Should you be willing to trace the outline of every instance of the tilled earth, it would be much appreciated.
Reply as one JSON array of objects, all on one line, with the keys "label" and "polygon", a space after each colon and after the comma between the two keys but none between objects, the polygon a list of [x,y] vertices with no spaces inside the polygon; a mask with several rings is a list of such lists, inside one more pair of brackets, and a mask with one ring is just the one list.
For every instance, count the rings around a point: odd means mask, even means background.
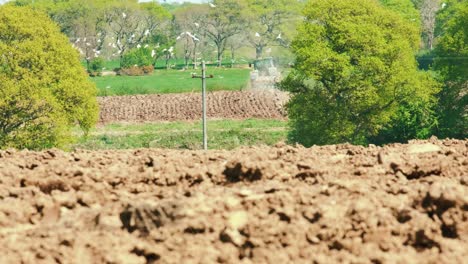
[{"label": "tilled earth", "polygon": [[[179,94],[165,94],[122,96],[99,97],[98,100],[100,107],[100,123],[121,122],[140,122],[186,120],[199,120],[202,115],[202,99],[200,93],[181,93]],[[211,118],[228,119],[262,118],[271,119],[285,119],[284,104],[288,101],[288,96],[286,93],[271,89],[273,90],[231,91],[209,92],[207,95],[207,116]]]},{"label": "tilled earth", "polygon": [[287,146],[245,148],[232,151],[177,151],[173,150],[81,151],[70,153],[54,150],[40,152],[0,151],[0,258],[3,263],[467,263],[468,255],[468,141],[432,139],[428,141],[412,141],[409,145],[396,144],[383,147],[340,145],[307,148]]}]

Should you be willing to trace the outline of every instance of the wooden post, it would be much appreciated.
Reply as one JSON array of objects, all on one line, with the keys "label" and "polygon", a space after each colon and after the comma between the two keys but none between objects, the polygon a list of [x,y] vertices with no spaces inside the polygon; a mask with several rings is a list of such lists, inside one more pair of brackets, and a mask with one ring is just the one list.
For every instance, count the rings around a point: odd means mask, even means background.
[{"label": "wooden post", "polygon": [[208,149],[207,140],[207,129],[206,110],[206,68],[205,61],[203,61],[202,64],[202,112],[203,118],[202,116],[203,136],[203,149],[206,150]]},{"label": "wooden post", "polygon": [[206,76],[206,68],[205,61],[202,61],[202,76],[192,75],[192,78],[201,78],[202,80],[202,113],[203,143],[203,149],[206,150],[208,149],[208,144],[207,125],[207,112],[206,107],[207,109],[206,96],[206,79],[209,78],[213,78],[213,75]]}]

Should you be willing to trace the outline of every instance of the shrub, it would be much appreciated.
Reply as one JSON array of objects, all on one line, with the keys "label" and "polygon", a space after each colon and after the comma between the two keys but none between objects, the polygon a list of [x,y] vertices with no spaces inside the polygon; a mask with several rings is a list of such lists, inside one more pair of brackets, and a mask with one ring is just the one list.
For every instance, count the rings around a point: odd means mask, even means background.
[{"label": "shrub", "polygon": [[98,57],[98,58],[93,59],[90,64],[89,71],[90,76],[101,76],[102,74],[102,70],[104,66],[104,61],[103,59]]},{"label": "shrub", "polygon": [[0,6],[0,67],[0,133],[0,148],[14,147],[19,148],[38,149],[63,146],[72,140],[71,128],[77,124],[86,132],[96,123],[98,115],[98,107],[96,96],[97,91],[95,85],[90,82],[86,73],[80,64],[78,53],[71,47],[66,36],[62,35],[59,29],[45,14],[23,7]]},{"label": "shrub", "polygon": [[140,76],[145,75],[145,72],[144,72],[142,67],[132,66],[128,68],[124,68],[118,71],[118,75],[127,76]]},{"label": "shrub", "polygon": [[137,48],[139,49],[134,49],[129,52],[123,56],[121,65],[122,69],[118,72],[120,76],[121,75],[135,76],[139,76],[147,74],[151,74],[154,70],[154,66],[152,64],[153,61],[150,50],[145,48]]},{"label": "shrub", "polygon": [[154,68],[151,64],[150,66],[145,66],[141,67],[141,68],[145,75],[146,74],[150,74],[154,72]]},{"label": "shrub", "polygon": [[150,50],[146,48],[139,48],[131,50],[123,56],[121,66],[123,68],[140,67],[153,65],[152,64],[151,50]]}]

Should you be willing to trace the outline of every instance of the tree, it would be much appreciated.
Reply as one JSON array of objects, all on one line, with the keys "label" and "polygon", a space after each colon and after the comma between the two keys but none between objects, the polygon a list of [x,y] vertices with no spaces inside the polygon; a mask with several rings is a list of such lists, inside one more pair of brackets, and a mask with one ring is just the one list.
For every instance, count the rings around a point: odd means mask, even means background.
[{"label": "tree", "polygon": [[90,82],[79,61],[77,52],[72,48],[65,36],[60,33],[59,29],[45,14],[23,7],[1,6],[0,12],[0,76],[0,148],[10,147],[35,149],[55,147],[62,147],[71,140],[71,128],[77,124],[86,132],[97,122],[98,110],[95,85]]},{"label": "tree", "polygon": [[145,38],[149,35],[148,29],[142,23],[141,11],[139,9],[136,1],[130,1],[126,2],[123,2],[116,5],[110,6],[107,9],[108,16],[111,17],[109,27],[117,48],[117,52],[120,56],[120,60],[122,61],[123,56],[127,51],[136,47],[142,43]]},{"label": "tree", "polygon": [[246,40],[247,35],[246,37],[244,34],[240,34],[235,37],[236,38],[232,38],[228,41],[227,45],[229,48],[231,60],[231,67],[233,66],[237,59],[236,54],[237,50],[245,46]]},{"label": "tree", "polygon": [[177,25],[179,32],[182,31],[177,39],[182,45],[184,55],[185,65],[187,69],[190,58],[193,64],[193,68],[196,69],[197,59],[201,54],[199,50],[206,46],[206,39],[204,30],[205,26],[205,21],[207,18],[208,10],[206,5],[197,5],[193,4],[179,9],[175,12],[175,21]]},{"label": "tree", "polygon": [[170,14],[158,4],[153,2],[149,3],[138,4],[138,1],[134,0],[131,1],[119,2],[107,8],[108,15],[110,16],[109,28],[114,38],[115,43],[113,43],[116,47],[121,58],[127,51],[136,47],[141,47],[142,44],[153,35],[158,34],[165,24],[165,22],[171,18]]},{"label": "tree", "polygon": [[221,66],[223,53],[226,49],[228,41],[230,38],[242,32],[245,27],[245,19],[241,12],[246,9],[244,2],[240,0],[214,0],[209,12],[206,22],[205,32],[208,38],[214,42],[217,50],[217,60],[218,66]]},{"label": "tree", "polygon": [[248,20],[249,24],[249,31],[247,34],[248,43],[255,48],[257,59],[261,58],[265,48],[271,45],[282,45],[287,46],[288,41],[287,40],[290,36],[289,32],[294,32],[295,25],[300,19],[300,2],[296,0],[246,0],[250,12]]},{"label": "tree", "polygon": [[366,144],[397,116],[398,109],[406,103],[416,106],[413,102],[430,103],[438,90],[433,81],[426,81],[427,77],[418,73],[414,55],[419,43],[419,34],[418,27],[399,14],[384,7],[374,0],[364,0],[357,4],[351,0],[311,0],[304,11],[305,21],[298,27],[298,33],[292,44],[292,49],[297,57],[293,72],[282,82],[282,87],[293,94],[288,106],[288,113],[292,130],[289,136],[291,141],[298,142],[308,146],[315,144],[332,144],[346,142]]},{"label": "tree", "polygon": [[[73,43],[72,45],[79,51],[86,61],[88,72],[90,69],[91,61],[99,57],[104,49],[104,43],[108,33],[107,28],[107,24],[109,21],[109,17],[105,16],[104,7],[96,1],[94,2],[86,0],[78,0],[70,3],[70,4],[65,12],[70,13],[79,13],[80,15],[68,22],[71,24],[67,34]],[[62,24],[62,33],[63,31],[63,27],[67,24]]]},{"label": "tree", "polygon": [[442,10],[438,16],[438,31],[440,36],[437,40],[438,43],[435,49],[436,58],[434,68],[439,72],[444,83],[444,87],[439,94],[439,129],[438,134],[442,137],[449,137],[466,138],[468,135],[468,39],[468,2],[459,0],[455,0],[446,2],[446,7]]},{"label": "tree", "polygon": [[[422,38],[423,44],[422,48],[432,50],[434,46],[436,14],[441,7],[441,0],[411,0],[412,3],[417,10],[419,10],[422,29]],[[412,10],[412,8],[408,8],[408,10]]]},{"label": "tree", "polygon": [[145,41],[154,46],[152,52],[153,62],[153,66],[156,67],[157,60],[161,58],[165,59],[165,65],[166,69],[170,69],[169,61],[174,55],[173,49],[176,43],[174,35],[172,30],[166,30],[158,34],[154,34]]},{"label": "tree", "polygon": [[35,9],[46,12],[60,27],[62,32],[66,34],[82,56],[88,63],[94,58],[100,56],[109,55],[121,57],[129,50],[141,45],[153,36],[159,34],[167,25],[172,17],[162,6],[154,2],[144,3],[140,3],[136,0],[121,1],[119,0],[63,0],[59,1],[53,0],[33,1],[35,0],[17,0],[11,3],[18,6],[29,6]]},{"label": "tree", "polygon": [[432,50],[434,47],[435,33],[436,19],[436,15],[439,10],[441,6],[440,4],[440,0],[424,0],[421,4],[420,10],[422,23],[422,35],[424,43],[425,48]]},{"label": "tree", "polygon": [[110,22],[110,18],[106,12],[104,12],[107,7],[116,4],[116,0],[64,0],[60,1],[50,0],[37,1],[31,0],[17,0],[11,3],[17,6],[28,6],[36,10],[46,12],[52,20],[58,24],[62,33],[66,34],[75,47],[86,61],[88,70],[89,70],[91,60],[98,57],[105,48],[104,43],[108,34],[107,26]]}]

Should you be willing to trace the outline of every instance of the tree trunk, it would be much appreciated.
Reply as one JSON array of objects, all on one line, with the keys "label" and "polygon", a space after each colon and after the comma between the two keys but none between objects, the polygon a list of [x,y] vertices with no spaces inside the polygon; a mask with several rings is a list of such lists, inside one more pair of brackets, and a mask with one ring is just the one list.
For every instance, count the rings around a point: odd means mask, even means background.
[{"label": "tree trunk", "polygon": [[263,50],[263,46],[259,45],[257,45],[256,48],[256,59],[258,59],[262,58]]},{"label": "tree trunk", "polygon": [[235,50],[234,46],[231,46],[231,60],[234,61],[235,59]]},{"label": "tree trunk", "polygon": [[218,48],[217,56],[218,66],[219,67],[223,66],[222,65],[222,53],[220,49]]},{"label": "tree trunk", "polygon": [[234,46],[231,46],[231,68],[234,67],[235,55],[235,50]]},{"label": "tree trunk", "polygon": [[190,58],[190,54],[188,54],[187,51],[184,57],[184,70],[187,69],[188,69],[189,60]]},{"label": "tree trunk", "polygon": [[197,46],[196,42],[194,43],[193,54],[192,59],[193,69],[197,69],[196,62],[197,64]]}]

